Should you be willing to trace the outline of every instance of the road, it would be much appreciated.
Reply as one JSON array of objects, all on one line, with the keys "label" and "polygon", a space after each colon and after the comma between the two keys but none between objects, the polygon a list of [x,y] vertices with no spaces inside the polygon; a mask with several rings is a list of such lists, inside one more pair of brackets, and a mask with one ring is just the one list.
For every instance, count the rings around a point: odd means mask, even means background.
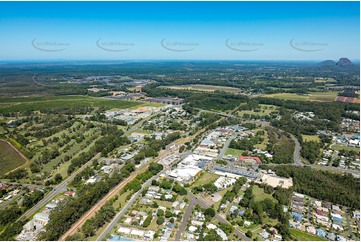
[{"label": "road", "polygon": [[222,159],[225,154],[225,153],[229,146],[231,141],[237,137],[237,134],[232,134],[226,141],[224,145],[220,151],[219,156],[218,154],[218,159]]},{"label": "road", "polygon": [[20,197],[22,197],[23,194],[25,194],[24,186],[31,190],[35,189],[36,188],[40,189],[45,188],[45,187],[41,185],[31,184],[21,184],[16,182],[12,182],[0,181],[0,183],[17,186],[17,187],[22,189],[19,193],[8,200],[4,201],[0,204],[0,209],[4,209],[5,208],[14,201]]},{"label": "road", "polygon": [[347,211],[343,214],[345,214],[347,225],[349,233],[349,238],[353,239],[354,235],[353,237],[352,229],[349,219],[349,215]]},{"label": "road", "polygon": [[98,159],[100,157],[100,153],[98,153],[98,154],[74,172],[66,179],[61,183],[58,185],[51,191],[40,201],[34,206],[25,212],[18,220],[26,219],[30,217],[43,206],[47,204],[50,201],[56,196],[61,193],[67,191],[67,187],[69,183],[73,180],[76,175],[82,171],[91,164],[94,159]]},{"label": "road", "polygon": [[2,202],[1,204],[0,202],[0,210],[3,209],[7,208],[7,206],[20,197],[25,194],[25,190],[23,190],[16,195],[7,200]]},{"label": "road", "polygon": [[143,168],[138,170],[125,180],[120,183],[110,191],[99,201],[89,210],[75,223],[72,226],[59,240],[59,241],[63,241],[69,236],[73,234],[80,228],[81,228],[84,223],[95,214],[95,212],[99,210],[102,206],[104,206],[107,201],[114,196],[130,182],[140,173],[145,171],[145,170],[148,166],[143,167]]},{"label": "road", "polygon": [[[199,205],[203,208],[208,208],[212,206],[207,202],[201,198],[196,196],[193,194],[189,192],[187,194],[190,199],[190,201],[195,203]],[[250,239],[241,232],[239,230],[235,229],[234,228],[234,233],[240,237],[238,238],[240,238],[245,241],[249,241]],[[228,221],[218,214],[216,214],[214,218],[218,220],[222,223],[231,225]]]},{"label": "road", "polygon": [[289,133],[289,134],[291,138],[294,142],[295,143],[294,156],[293,154],[294,158],[292,159],[294,159],[294,163],[297,165],[302,165],[301,159],[300,156],[301,146],[297,138],[293,135]]},{"label": "road", "polygon": [[[175,163],[170,164],[167,166],[161,171],[156,175],[149,179],[143,184],[141,189],[131,197],[132,198],[128,201],[126,206],[122,208],[122,210],[118,212],[105,229],[98,237],[96,240],[98,241],[102,241],[111,231],[116,225],[122,216],[124,216],[128,209],[135,203],[139,196],[145,188],[151,185],[151,181],[155,179],[158,179],[160,175],[167,171],[171,169],[172,165],[177,162],[173,162]],[[187,152],[182,154],[178,161],[179,161],[192,153],[189,151]]]},{"label": "road", "polygon": [[196,204],[196,202],[192,200],[190,200],[190,203],[184,215],[181,223],[177,232],[175,240],[178,241],[180,241],[182,235],[185,231],[187,224],[187,223],[192,215],[192,211],[194,208]]}]

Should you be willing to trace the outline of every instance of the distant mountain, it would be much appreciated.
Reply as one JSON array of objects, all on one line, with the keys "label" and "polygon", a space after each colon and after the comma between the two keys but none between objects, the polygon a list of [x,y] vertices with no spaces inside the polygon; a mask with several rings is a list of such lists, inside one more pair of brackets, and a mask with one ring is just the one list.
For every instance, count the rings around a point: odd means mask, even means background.
[{"label": "distant mountain", "polygon": [[338,66],[349,66],[354,64],[347,58],[340,58],[338,62],[335,64]]},{"label": "distant mountain", "polygon": [[324,66],[335,66],[336,64],[336,62],[332,60],[326,60],[321,62],[317,65]]}]

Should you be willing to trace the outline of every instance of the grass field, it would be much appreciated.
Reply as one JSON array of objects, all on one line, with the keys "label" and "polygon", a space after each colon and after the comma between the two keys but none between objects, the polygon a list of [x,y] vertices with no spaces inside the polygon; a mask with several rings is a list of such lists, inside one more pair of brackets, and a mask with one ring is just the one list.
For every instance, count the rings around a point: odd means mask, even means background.
[{"label": "grass field", "polygon": [[220,91],[235,93],[241,92],[240,91],[240,89],[232,87],[222,86],[206,85],[202,85],[192,84],[190,85],[171,86],[161,86],[158,88],[166,88],[180,90],[200,91],[211,92],[213,92],[217,90]]},{"label": "grass field", "polygon": [[[144,103],[135,102],[131,101],[124,101],[114,100],[103,98],[99,98],[84,96],[51,96],[47,97],[37,97],[15,98],[1,98],[0,101],[1,106],[0,108],[0,112],[6,112],[29,111],[41,110],[45,109],[49,110],[57,108],[65,108],[88,107],[103,107],[111,109],[116,108],[122,109],[123,108],[130,108],[136,106],[144,105]],[[7,104],[14,104],[11,106],[7,106]],[[5,104],[5,106],[2,105]]]},{"label": "grass field", "polygon": [[331,147],[335,150],[341,150],[343,149],[349,151],[355,151],[359,153],[360,153],[360,148],[355,147],[351,147],[339,145],[334,145]]},{"label": "grass field", "polygon": [[244,151],[243,150],[239,150],[230,148],[229,147],[226,151],[225,155],[233,155],[238,157],[241,156]]},{"label": "grass field", "polygon": [[256,202],[259,201],[261,201],[267,198],[271,199],[275,202],[277,202],[275,198],[273,198],[271,194],[268,194],[264,192],[263,188],[259,188],[259,187],[255,185],[254,187],[253,185],[253,192],[254,198]]},{"label": "grass field", "polygon": [[309,234],[305,232],[294,229],[290,229],[290,233],[299,241],[326,241],[326,240],[314,235]]},{"label": "grass field", "polygon": [[281,99],[288,100],[307,101],[329,102],[330,102],[334,101],[338,94],[338,92],[333,92],[335,91],[331,92],[315,92],[308,94],[303,95],[291,93],[281,93],[264,95],[264,97],[276,98]]},{"label": "grass field", "polygon": [[260,107],[261,107],[259,111],[247,110],[243,110],[239,112],[238,111],[238,116],[242,116],[241,117],[245,114],[254,115],[262,116],[263,117],[268,115],[272,112],[276,111],[277,109],[277,107],[273,105],[265,105],[261,104]]},{"label": "grass field", "polygon": [[337,81],[333,78],[326,78],[328,79],[324,78],[315,78],[315,83],[336,83]]},{"label": "grass field", "polygon": [[263,139],[264,139],[262,143],[261,144],[257,144],[256,143],[255,148],[263,150],[266,150],[268,142],[268,135],[266,130],[262,129],[259,129],[255,130],[255,132],[263,130],[264,132]]},{"label": "grass field", "polygon": [[6,142],[2,140],[0,140],[0,167],[1,167],[0,171],[0,175],[3,175],[12,170],[26,163],[26,160],[20,155],[18,153],[15,149]]},{"label": "grass field", "polygon": [[212,173],[206,172],[204,173],[203,174],[203,175],[196,180],[192,185],[192,187],[199,186],[201,186],[205,184],[216,180],[216,179],[220,176]]},{"label": "grass field", "polygon": [[320,142],[320,138],[316,135],[302,135],[303,142],[308,141],[313,141]]}]

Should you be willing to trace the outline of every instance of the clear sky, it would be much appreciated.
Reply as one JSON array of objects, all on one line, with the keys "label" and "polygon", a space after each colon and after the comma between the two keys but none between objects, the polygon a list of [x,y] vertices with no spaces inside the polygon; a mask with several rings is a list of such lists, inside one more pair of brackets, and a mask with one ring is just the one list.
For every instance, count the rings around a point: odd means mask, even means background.
[{"label": "clear sky", "polygon": [[352,59],[359,59],[360,47],[360,2],[0,2],[0,60],[132,60],[155,59],[184,60],[188,59],[207,60],[318,60],[331,59],[336,60],[343,56]]}]

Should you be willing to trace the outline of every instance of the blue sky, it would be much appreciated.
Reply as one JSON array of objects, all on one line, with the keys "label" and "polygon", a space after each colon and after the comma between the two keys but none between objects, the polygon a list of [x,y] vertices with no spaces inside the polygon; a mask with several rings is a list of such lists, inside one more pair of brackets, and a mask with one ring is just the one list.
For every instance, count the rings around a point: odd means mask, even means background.
[{"label": "blue sky", "polygon": [[360,11],[359,2],[0,2],[0,60],[128,60],[159,59],[182,60],[192,59],[201,60],[318,60],[331,59],[336,60],[341,57],[347,57],[351,59],[359,59],[360,47]]}]

